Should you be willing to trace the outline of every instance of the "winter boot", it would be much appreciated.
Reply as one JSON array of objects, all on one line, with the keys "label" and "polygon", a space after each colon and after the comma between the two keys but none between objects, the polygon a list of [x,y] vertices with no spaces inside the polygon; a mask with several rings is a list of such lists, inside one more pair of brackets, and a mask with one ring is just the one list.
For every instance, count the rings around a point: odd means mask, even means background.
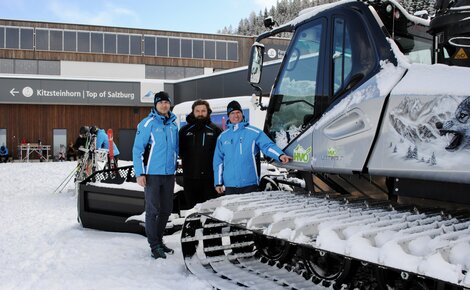
[{"label": "winter boot", "polygon": [[164,253],[167,253],[171,255],[174,254],[174,250],[170,248],[169,248],[164,244],[162,242],[161,247],[163,249]]},{"label": "winter boot", "polygon": [[152,250],[152,257],[156,259],[161,258],[166,259],[166,255],[164,251],[163,247],[160,246],[162,245],[159,245],[155,248],[157,249]]}]

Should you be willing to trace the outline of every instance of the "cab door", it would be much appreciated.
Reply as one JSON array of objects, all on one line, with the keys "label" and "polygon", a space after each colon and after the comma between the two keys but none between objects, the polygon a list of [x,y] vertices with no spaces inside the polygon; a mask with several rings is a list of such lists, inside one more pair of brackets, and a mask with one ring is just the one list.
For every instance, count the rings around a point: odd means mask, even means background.
[{"label": "cab door", "polygon": [[265,130],[281,149],[285,151],[288,155],[293,156],[293,161],[286,166],[296,169],[310,171],[311,167],[312,147],[312,135],[304,133],[313,122],[321,116],[321,105],[319,101],[324,94],[324,58],[326,38],[325,33],[327,26],[327,19],[322,17],[304,24],[297,28],[284,60],[272,91],[266,119]]},{"label": "cab door", "polygon": [[[323,172],[346,173],[360,172],[364,170],[377,132],[380,125],[382,113],[391,89],[400,79],[404,73],[404,69],[400,69],[390,60],[380,60],[378,45],[378,40],[385,40],[384,33],[373,34],[371,28],[379,27],[376,21],[366,20],[366,11],[351,10],[340,10],[330,16],[329,44],[328,53],[326,57],[329,93],[328,94],[328,105],[323,115],[314,125],[312,130],[313,148],[313,155],[312,168]],[[391,46],[386,42],[388,46],[391,52]]]},{"label": "cab door", "polygon": [[396,60],[391,52],[391,48],[378,24],[369,11],[362,6],[357,9],[337,9],[299,25],[289,48],[272,92],[265,129],[284,151],[293,157],[293,161],[286,166],[294,169],[341,173],[348,173],[364,170],[380,121],[384,105],[391,89],[404,74],[404,69],[396,68]]}]

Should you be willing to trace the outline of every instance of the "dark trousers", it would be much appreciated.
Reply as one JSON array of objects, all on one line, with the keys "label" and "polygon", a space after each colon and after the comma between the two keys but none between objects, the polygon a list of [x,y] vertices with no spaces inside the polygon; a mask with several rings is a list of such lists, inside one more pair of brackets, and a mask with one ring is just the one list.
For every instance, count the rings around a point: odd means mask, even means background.
[{"label": "dark trousers", "polygon": [[223,192],[227,195],[236,194],[242,194],[259,191],[258,185],[250,185],[252,186],[240,187],[225,187],[225,192]]},{"label": "dark trousers", "polygon": [[201,203],[213,198],[217,197],[214,185],[213,184],[213,178],[203,178],[197,179],[184,177],[184,193],[186,205],[186,208],[189,209],[193,208],[197,203]]},{"label": "dark trousers", "polygon": [[145,217],[145,228],[147,237],[151,250],[155,250],[157,246],[163,242],[163,234],[173,207],[173,196],[175,177],[174,175],[146,175],[146,185],[144,190],[145,196],[145,208],[146,212]]}]

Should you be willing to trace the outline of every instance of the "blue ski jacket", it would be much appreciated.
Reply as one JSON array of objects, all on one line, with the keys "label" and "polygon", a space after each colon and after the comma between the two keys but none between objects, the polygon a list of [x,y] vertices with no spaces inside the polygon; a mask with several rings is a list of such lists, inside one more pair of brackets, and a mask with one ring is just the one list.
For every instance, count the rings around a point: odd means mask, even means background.
[{"label": "blue ski jacket", "polygon": [[[168,118],[158,114],[155,108],[152,108],[149,116],[143,119],[138,125],[133,148],[133,163],[136,176],[147,175],[175,175],[178,151],[178,129],[175,123],[176,117],[171,111]],[[148,146],[147,152],[145,152]]]},{"label": "blue ski jacket", "polygon": [[225,187],[244,187],[259,184],[259,179],[256,163],[256,155],[261,151],[266,155],[278,161],[279,157],[284,154],[270,138],[266,134],[256,127],[249,125],[245,120],[237,124],[228,123],[226,131],[222,132],[217,141],[213,162],[214,176],[214,185],[217,186],[225,185]]},{"label": "blue ski jacket", "polygon": [[[105,149],[109,149],[109,143],[108,136],[104,129],[100,129],[97,131],[96,142],[96,148],[99,149],[103,148]],[[115,143],[113,141],[113,152],[114,156],[118,156],[120,153]]]},{"label": "blue ski jacket", "polygon": [[0,156],[7,156],[8,154],[8,150],[6,146],[1,146],[0,149]]}]

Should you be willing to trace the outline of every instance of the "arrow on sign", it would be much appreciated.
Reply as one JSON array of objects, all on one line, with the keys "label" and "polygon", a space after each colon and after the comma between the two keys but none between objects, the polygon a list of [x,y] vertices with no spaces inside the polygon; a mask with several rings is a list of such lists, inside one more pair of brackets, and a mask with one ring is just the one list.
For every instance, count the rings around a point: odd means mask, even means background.
[{"label": "arrow on sign", "polygon": [[19,91],[16,91],[14,87],[10,92],[11,95],[14,96],[15,96],[16,93],[19,93]]}]

